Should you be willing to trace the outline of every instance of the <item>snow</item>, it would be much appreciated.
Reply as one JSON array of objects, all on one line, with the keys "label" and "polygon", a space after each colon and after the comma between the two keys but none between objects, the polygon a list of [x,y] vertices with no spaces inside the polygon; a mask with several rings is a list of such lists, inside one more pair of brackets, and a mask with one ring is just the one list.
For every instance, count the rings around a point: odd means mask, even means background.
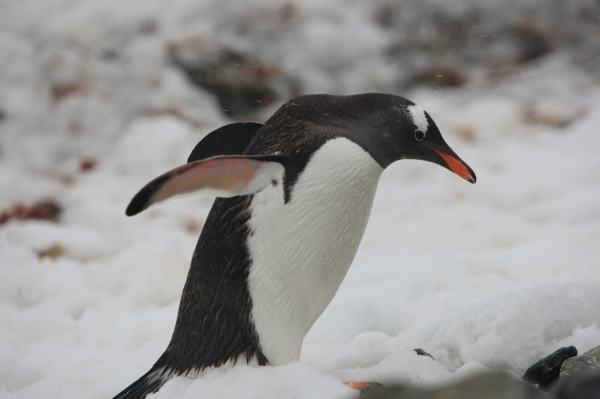
[{"label": "snow", "polygon": [[[60,222],[10,220],[0,228],[0,398],[110,398],[145,372],[165,349],[172,331],[181,291],[198,232],[213,199],[195,195],[166,201],[131,219],[124,216],[125,206],[139,188],[157,175],[182,163],[202,135],[227,122],[213,95],[192,88],[175,68],[164,60],[164,48],[171,42],[198,34],[214,38],[215,46],[230,46],[272,61],[301,79],[304,92],[337,92],[396,91],[395,82],[424,60],[421,52],[406,60],[407,70],[387,61],[383,51],[403,33],[373,23],[371,6],[359,1],[349,3],[315,1],[295,2],[299,16],[287,24],[278,17],[285,1],[253,1],[254,7],[190,0],[141,2],[126,8],[116,1],[31,0],[4,4],[0,22],[0,112],[0,212],[20,202],[53,197],[65,208]],[[570,57],[590,43],[584,41],[574,49],[566,49],[534,62],[497,83],[489,83],[475,65],[468,86],[450,91],[417,87],[404,94],[432,115],[450,146],[475,170],[479,181],[473,186],[436,165],[415,161],[401,161],[384,171],[363,242],[348,275],[335,298],[305,339],[301,362],[280,367],[241,367],[215,371],[195,380],[178,378],[168,382],[154,398],[245,397],[347,398],[353,392],[340,382],[349,379],[438,385],[481,370],[505,370],[520,376],[529,365],[561,346],[574,345],[582,352],[600,344],[600,134],[600,90],[597,79],[576,67]],[[481,12],[501,16],[498,24],[536,7],[532,3],[503,15],[490,0]],[[56,259],[38,257],[37,252],[59,243],[66,251]],[[265,20],[240,32],[231,27],[251,15]],[[81,158],[97,158],[97,167],[86,173],[77,170]],[[54,101],[48,93],[55,87],[70,88],[76,92]],[[471,1],[445,11],[459,19],[468,11]],[[436,360],[413,353],[418,346],[433,355]],[[430,0],[431,7],[450,3]],[[266,117],[275,104],[261,112]],[[395,18],[410,19],[410,12]]]}]

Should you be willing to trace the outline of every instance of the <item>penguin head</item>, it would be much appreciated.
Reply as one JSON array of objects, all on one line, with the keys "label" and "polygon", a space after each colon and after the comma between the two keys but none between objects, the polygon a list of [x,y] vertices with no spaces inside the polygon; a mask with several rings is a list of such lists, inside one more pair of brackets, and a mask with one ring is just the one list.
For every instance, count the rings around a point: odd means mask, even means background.
[{"label": "penguin head", "polygon": [[341,120],[347,137],[356,142],[369,152],[380,165],[385,168],[396,161],[404,159],[414,159],[432,162],[448,169],[464,179],[472,183],[476,183],[476,176],[472,169],[455,153],[445,141],[431,116],[420,107],[411,101],[402,97],[386,94],[373,93],[350,96],[338,96],[340,102],[334,107],[338,116],[343,108],[343,116],[337,122]]},{"label": "penguin head", "polygon": [[[393,116],[381,134],[381,144],[386,150],[386,161],[390,163],[403,159],[414,159],[432,162],[446,168],[471,183],[476,183],[476,176],[472,169],[456,154],[446,142],[436,124],[428,113],[419,106],[406,99],[398,97],[397,101],[400,105],[392,108],[392,116],[396,112],[401,116]],[[394,121],[395,117],[399,120]]]}]

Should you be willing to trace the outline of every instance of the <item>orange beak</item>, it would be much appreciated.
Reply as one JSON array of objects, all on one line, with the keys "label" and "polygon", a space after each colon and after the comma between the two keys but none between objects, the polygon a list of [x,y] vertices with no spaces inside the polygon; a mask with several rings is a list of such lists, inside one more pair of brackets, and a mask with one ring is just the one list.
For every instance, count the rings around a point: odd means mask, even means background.
[{"label": "orange beak", "polygon": [[456,156],[448,154],[439,150],[434,148],[434,150],[443,160],[446,164],[446,167],[453,172],[464,179],[472,183],[476,183],[476,178],[475,174],[472,170],[466,163]]}]

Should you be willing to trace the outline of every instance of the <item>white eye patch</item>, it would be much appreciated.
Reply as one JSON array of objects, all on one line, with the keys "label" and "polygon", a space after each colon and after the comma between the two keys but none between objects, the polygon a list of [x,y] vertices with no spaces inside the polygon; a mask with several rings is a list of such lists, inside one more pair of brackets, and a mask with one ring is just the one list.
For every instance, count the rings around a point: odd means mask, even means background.
[{"label": "white eye patch", "polygon": [[412,105],[406,108],[408,113],[416,127],[423,132],[426,133],[428,129],[428,122],[425,111],[421,107],[417,105]]}]

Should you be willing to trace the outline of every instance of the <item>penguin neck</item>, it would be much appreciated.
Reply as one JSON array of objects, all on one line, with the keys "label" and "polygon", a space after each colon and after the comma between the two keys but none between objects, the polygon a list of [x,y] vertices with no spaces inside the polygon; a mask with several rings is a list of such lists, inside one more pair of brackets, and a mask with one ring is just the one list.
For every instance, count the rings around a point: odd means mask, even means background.
[{"label": "penguin neck", "polygon": [[271,364],[282,364],[298,360],[303,338],[334,296],[353,260],[366,227],[378,181],[383,169],[362,147],[345,138],[335,138],[326,142],[313,154],[292,188],[291,201],[285,203],[282,185],[269,188],[255,195],[250,206],[249,233],[247,243],[251,260],[248,279],[249,290],[252,301],[252,318],[259,338],[261,349]]}]

